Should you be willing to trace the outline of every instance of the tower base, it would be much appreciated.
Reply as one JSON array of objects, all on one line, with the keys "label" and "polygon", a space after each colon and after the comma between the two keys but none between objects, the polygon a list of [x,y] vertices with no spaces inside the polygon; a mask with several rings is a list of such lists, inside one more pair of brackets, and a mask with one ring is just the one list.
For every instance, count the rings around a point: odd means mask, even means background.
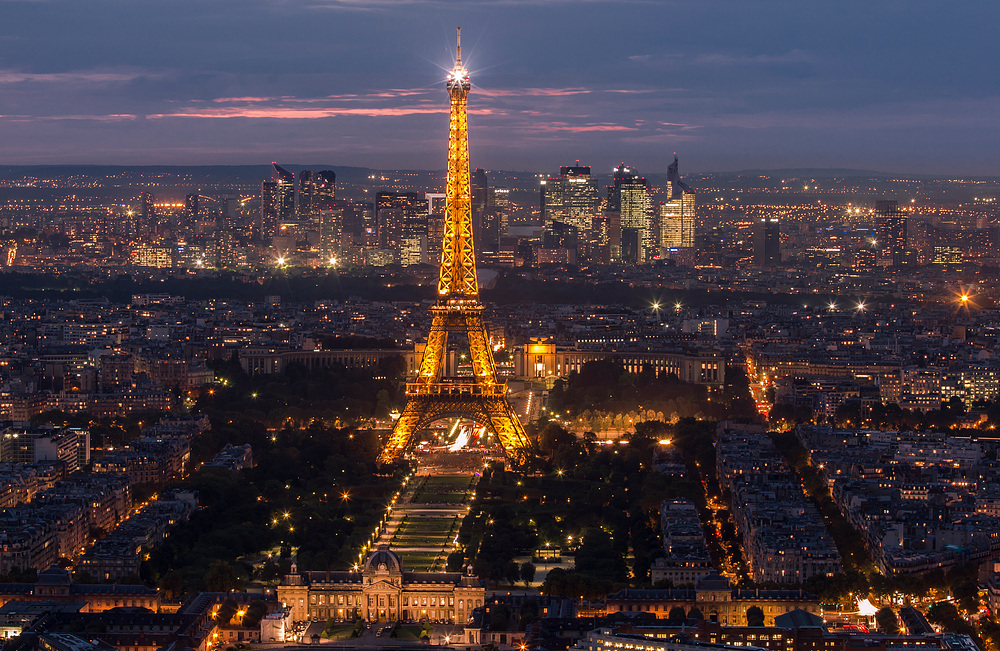
[{"label": "tower base", "polygon": [[[378,460],[382,464],[395,462],[411,444],[415,434],[437,420],[447,417],[464,416],[481,422],[497,439],[513,466],[523,466],[528,459],[530,443],[518,418],[504,395],[485,395],[473,385],[451,385],[452,391],[430,394],[411,395],[390,436]],[[497,388],[507,388],[500,384]]]}]

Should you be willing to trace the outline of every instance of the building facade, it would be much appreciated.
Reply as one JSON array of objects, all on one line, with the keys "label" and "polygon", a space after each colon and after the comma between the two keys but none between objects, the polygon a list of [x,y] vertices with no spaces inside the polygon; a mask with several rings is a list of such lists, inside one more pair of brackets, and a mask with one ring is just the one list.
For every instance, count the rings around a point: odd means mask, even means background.
[{"label": "building facade", "polygon": [[689,613],[696,608],[705,620],[725,625],[747,626],[746,611],[752,606],[760,606],[765,618],[765,625],[773,626],[776,617],[799,608],[817,616],[822,611],[817,597],[799,590],[734,590],[726,578],[713,573],[698,580],[694,589],[625,589],[606,596],[606,614],[621,612],[640,612],[653,613],[657,619],[668,619],[673,608],[680,608]]},{"label": "building facade", "polygon": [[875,225],[878,256],[878,266],[897,267],[904,263],[908,241],[907,236],[907,216],[900,212],[897,201],[888,200],[876,201],[875,214]]},{"label": "building facade", "polygon": [[470,574],[447,572],[412,572],[404,570],[398,556],[385,545],[380,546],[369,556],[360,571],[303,571],[287,575],[278,587],[278,598],[291,612],[293,621],[324,620],[332,618],[339,621],[359,619],[370,621],[418,621],[425,620],[464,624],[470,620],[473,610],[483,606],[485,590],[478,578]]}]

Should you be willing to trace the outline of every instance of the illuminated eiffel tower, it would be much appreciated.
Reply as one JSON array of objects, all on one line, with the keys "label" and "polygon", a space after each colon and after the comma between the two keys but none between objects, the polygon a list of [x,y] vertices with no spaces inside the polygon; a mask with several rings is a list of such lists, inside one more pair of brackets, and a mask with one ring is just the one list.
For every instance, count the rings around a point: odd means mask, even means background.
[{"label": "illuminated eiffel tower", "polygon": [[[494,360],[483,321],[483,306],[479,299],[472,227],[468,142],[467,99],[471,86],[469,75],[461,62],[460,28],[456,62],[446,82],[450,98],[450,117],[444,238],[436,304],[431,308],[432,324],[417,376],[406,388],[407,404],[378,460],[382,464],[394,462],[411,446],[415,434],[440,418],[452,416],[465,416],[481,422],[494,434],[512,463],[519,466],[526,461],[531,447],[520,421],[507,400],[507,386],[497,378]],[[444,376],[448,333],[459,333],[467,336],[473,377]]]}]

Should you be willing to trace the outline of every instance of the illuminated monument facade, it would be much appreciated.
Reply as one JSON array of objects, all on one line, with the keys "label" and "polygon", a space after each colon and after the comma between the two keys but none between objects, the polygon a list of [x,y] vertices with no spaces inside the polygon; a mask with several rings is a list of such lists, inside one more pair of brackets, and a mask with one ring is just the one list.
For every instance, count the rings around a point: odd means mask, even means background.
[{"label": "illuminated monument facade", "polygon": [[[417,376],[406,388],[407,404],[379,458],[382,464],[394,462],[411,446],[415,434],[440,418],[459,415],[474,418],[485,425],[495,436],[512,462],[519,465],[526,460],[531,445],[507,398],[507,386],[498,379],[483,320],[483,306],[480,302],[473,240],[471,187],[469,166],[467,100],[471,85],[468,72],[461,62],[460,31],[456,62],[446,82],[450,98],[450,119],[444,232],[437,301],[431,309],[432,323]],[[472,371],[471,377],[453,377],[444,375],[449,333],[467,339]]]}]

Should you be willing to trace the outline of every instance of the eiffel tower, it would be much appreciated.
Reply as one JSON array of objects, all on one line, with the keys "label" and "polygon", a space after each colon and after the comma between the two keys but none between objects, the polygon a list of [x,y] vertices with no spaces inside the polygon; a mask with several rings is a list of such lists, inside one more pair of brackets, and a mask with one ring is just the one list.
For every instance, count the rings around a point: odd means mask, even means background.
[{"label": "eiffel tower", "polygon": [[[450,120],[443,246],[436,303],[431,308],[432,322],[417,377],[406,385],[407,403],[379,457],[379,463],[393,463],[411,446],[415,434],[440,418],[451,416],[467,416],[483,423],[499,442],[508,458],[515,465],[522,465],[528,458],[530,443],[518,418],[507,400],[507,386],[497,378],[494,360],[483,321],[483,306],[479,298],[472,227],[468,142],[467,99],[471,86],[469,74],[462,63],[459,27],[456,62],[446,82],[450,98]],[[472,377],[444,376],[445,358],[449,333],[466,334],[472,365]]]}]

